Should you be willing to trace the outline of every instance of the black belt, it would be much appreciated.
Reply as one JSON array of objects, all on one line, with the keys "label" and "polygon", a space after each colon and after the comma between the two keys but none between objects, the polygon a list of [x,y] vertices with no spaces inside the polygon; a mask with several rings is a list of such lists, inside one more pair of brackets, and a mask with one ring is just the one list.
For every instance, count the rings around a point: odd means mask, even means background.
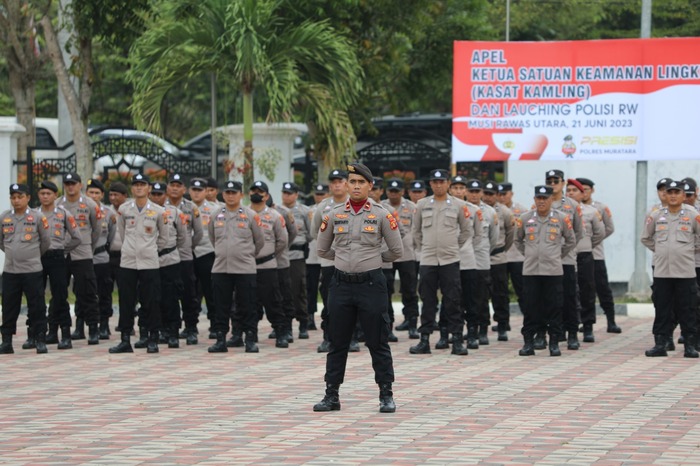
[{"label": "black belt", "polygon": [[270,255],[255,259],[256,265],[259,265],[269,261],[275,258],[275,254],[270,254]]},{"label": "black belt", "polygon": [[490,254],[492,256],[499,254],[506,251],[505,246],[502,247],[499,247],[493,250]]},{"label": "black belt", "polygon": [[307,245],[306,243],[302,244],[294,244],[289,247],[290,252],[291,251],[295,251],[295,250],[299,251],[303,251],[306,249]]},{"label": "black belt", "polygon": [[48,257],[49,256],[57,256],[64,257],[65,251],[62,249],[50,249],[45,252],[44,255]]},{"label": "black belt", "polygon": [[109,251],[109,256],[113,258],[120,258],[121,256],[121,251],[119,250],[117,251]]},{"label": "black belt", "polygon": [[93,251],[93,255],[97,255],[103,252],[107,251],[107,246],[105,245],[97,248]]},{"label": "black belt", "polygon": [[374,271],[370,271],[358,273],[347,273],[336,269],[336,275],[338,280],[349,283],[363,283],[370,280]]},{"label": "black belt", "polygon": [[170,248],[166,248],[158,252],[158,257],[163,256],[172,252],[176,250],[178,248],[176,247],[172,247]]}]

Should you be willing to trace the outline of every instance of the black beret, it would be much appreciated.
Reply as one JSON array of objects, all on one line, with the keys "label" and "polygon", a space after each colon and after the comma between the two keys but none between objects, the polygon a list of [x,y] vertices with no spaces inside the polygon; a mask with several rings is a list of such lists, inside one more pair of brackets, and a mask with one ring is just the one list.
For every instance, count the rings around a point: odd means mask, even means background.
[{"label": "black beret", "polygon": [[58,188],[56,184],[51,181],[45,180],[43,181],[42,181],[39,188],[42,189],[48,189],[56,193],[58,192]]},{"label": "black beret", "polygon": [[206,177],[207,187],[212,188],[218,189],[218,184],[217,180],[211,177],[208,177],[207,179]]},{"label": "black beret", "polygon": [[87,182],[87,187],[90,188],[96,188],[104,192],[105,190],[103,183],[99,180],[98,179],[90,178]]},{"label": "black beret", "polygon": [[113,183],[110,186],[110,192],[115,192],[120,193],[124,195],[128,195],[128,191],[126,185],[123,183],[118,181]]},{"label": "black beret", "polygon": [[359,163],[353,163],[347,165],[348,175],[355,174],[361,176],[371,183],[374,183],[375,181],[370,169],[363,164]]},{"label": "black beret", "polygon": [[584,178],[580,177],[575,179],[581,184],[585,186],[593,187],[595,185],[593,181],[587,178]]}]

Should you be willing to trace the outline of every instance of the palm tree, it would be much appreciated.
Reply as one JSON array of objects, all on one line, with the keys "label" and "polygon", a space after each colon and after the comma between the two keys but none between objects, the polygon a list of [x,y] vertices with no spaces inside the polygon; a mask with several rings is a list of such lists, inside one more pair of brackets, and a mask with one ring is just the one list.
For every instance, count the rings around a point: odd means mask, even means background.
[{"label": "palm tree", "polygon": [[253,176],[253,95],[263,97],[268,103],[267,121],[289,120],[295,115],[303,115],[309,119],[315,132],[312,136],[319,145],[326,148],[327,164],[335,164],[342,155],[354,149],[354,134],[346,111],[355,101],[361,90],[363,74],[352,45],[325,21],[310,21],[296,22],[282,16],[282,7],[291,5],[282,0],[205,0],[201,2],[190,0],[169,0],[152,9],[159,13],[146,19],[146,31],[135,43],[131,52],[131,68],[129,77],[135,88],[132,110],[138,126],[160,132],[160,109],[166,94],[177,83],[204,73],[215,73],[222,79],[232,80],[239,86],[243,98],[244,148],[244,183],[249,187]]}]

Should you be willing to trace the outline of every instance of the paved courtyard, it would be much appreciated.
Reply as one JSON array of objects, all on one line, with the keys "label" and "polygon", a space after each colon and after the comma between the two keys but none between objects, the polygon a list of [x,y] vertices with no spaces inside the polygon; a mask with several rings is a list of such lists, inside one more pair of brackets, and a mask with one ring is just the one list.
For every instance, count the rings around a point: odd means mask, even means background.
[{"label": "paved courtyard", "polygon": [[[262,338],[260,354],[244,354],[240,347],[226,354],[207,354],[206,323],[200,324],[200,344],[174,350],[161,345],[161,354],[151,356],[139,349],[133,354],[111,355],[106,352],[116,339],[89,347],[84,340],[74,343],[74,350],[58,352],[52,344],[47,356],[20,349],[24,334],[15,337],[15,355],[1,355],[2,381],[0,387],[0,463],[5,464],[409,464],[641,464],[700,464],[700,360],[683,359],[681,347],[668,358],[646,358],[643,353],[652,343],[650,317],[621,317],[622,335],[606,334],[599,325],[595,344],[584,344],[580,351],[563,350],[562,358],[549,358],[547,350],[527,359],[516,355],[522,339],[513,331],[509,342],[497,342],[491,333],[491,344],[460,358],[434,349],[432,355],[409,355],[407,333],[399,332],[400,342],[392,345],[397,376],[395,386],[396,414],[380,414],[367,348],[350,356],[346,382],[341,388],[342,411],[315,414],[310,407],[322,398],[325,355],[315,353],[321,332],[311,332],[311,340],[296,340],[288,350],[274,349],[274,341]],[[265,338],[269,327],[262,325],[260,335]]]}]

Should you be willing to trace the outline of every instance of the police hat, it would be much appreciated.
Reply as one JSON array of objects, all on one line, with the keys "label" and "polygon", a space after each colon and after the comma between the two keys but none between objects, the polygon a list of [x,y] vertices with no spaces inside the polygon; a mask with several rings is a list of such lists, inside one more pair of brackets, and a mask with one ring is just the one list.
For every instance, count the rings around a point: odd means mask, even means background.
[{"label": "police hat", "polygon": [[328,177],[329,181],[331,181],[337,179],[347,179],[347,174],[343,171],[338,169],[334,169],[329,173]]},{"label": "police hat", "polygon": [[329,189],[328,185],[322,184],[317,184],[315,188],[315,192],[319,194],[323,194],[328,193]]},{"label": "police hat", "polygon": [[348,175],[353,174],[361,176],[371,183],[375,183],[375,180],[369,168],[363,164],[359,163],[353,163],[347,165]]},{"label": "police hat", "polygon": [[496,194],[498,188],[497,187],[496,183],[492,181],[487,181],[484,185],[482,190],[486,193]]},{"label": "police hat", "polygon": [[373,177],[373,189],[380,189],[382,188],[384,183],[384,179],[382,178],[377,177]]},{"label": "police hat", "polygon": [[145,183],[150,184],[150,180],[148,176],[144,174],[140,173],[138,173],[133,176],[131,181],[132,185],[138,183]]},{"label": "police hat", "polygon": [[224,186],[224,192],[229,191],[237,192],[241,192],[242,190],[242,183],[238,181],[234,181],[230,180],[232,181],[227,181]]},{"label": "police hat", "polygon": [[505,182],[498,184],[498,189],[499,193],[511,192],[513,189],[512,183],[508,182]]},{"label": "police hat", "polygon": [[109,191],[112,192],[120,193],[124,195],[128,195],[128,191],[126,186],[124,183],[117,181],[118,182],[111,183]]},{"label": "police hat", "polygon": [[410,185],[410,191],[425,191],[426,189],[425,183],[421,180],[414,180]]},{"label": "police hat", "polygon": [[481,190],[483,189],[483,185],[481,181],[477,179],[472,179],[468,181],[466,187],[470,190]]},{"label": "police hat", "polygon": [[87,180],[87,187],[90,188],[96,188],[104,192],[105,190],[103,183],[99,180],[97,179],[91,178]]},{"label": "police hat", "polygon": [[151,193],[165,193],[166,189],[166,187],[163,183],[159,182],[155,182],[151,184]]},{"label": "police hat", "polygon": [[436,169],[430,172],[430,176],[429,179],[430,181],[437,180],[449,180],[448,173],[450,173],[446,170]]},{"label": "police hat", "polygon": [[10,185],[10,195],[16,193],[29,194],[29,189],[27,185],[25,184],[19,184],[15,183],[15,184]]},{"label": "police hat", "polygon": [[684,183],[684,190],[686,194],[695,194],[697,190],[697,185],[694,180],[690,179],[680,181]]},{"label": "police hat", "polygon": [[253,183],[249,189],[250,190],[252,191],[254,189],[259,189],[265,192],[265,193],[269,193],[269,189],[266,183],[260,180],[258,180]]},{"label": "police hat", "polygon": [[282,187],[282,192],[285,193],[298,193],[299,191],[299,187],[295,184],[297,183],[289,182],[285,182]]},{"label": "police hat", "polygon": [[63,183],[70,182],[81,183],[82,181],[80,176],[76,173],[72,172],[73,173],[68,173],[63,176]]},{"label": "police hat", "polygon": [[537,197],[551,197],[553,193],[553,189],[549,186],[545,186],[541,185],[539,186],[535,186],[534,193],[536,198]]},{"label": "police hat", "polygon": [[668,177],[666,177],[659,180],[656,185],[657,190],[659,190],[666,187],[667,184],[672,181],[672,178]]},{"label": "police hat", "polygon": [[41,182],[39,189],[48,189],[56,193],[58,192],[58,188],[56,184],[51,181],[45,180]]},{"label": "police hat", "polygon": [[467,181],[463,176],[459,175],[456,176],[451,179],[451,184],[460,184],[465,186],[466,188],[467,184]]},{"label": "police hat", "polygon": [[201,178],[193,178],[190,182],[190,188],[197,189],[205,189],[207,186],[207,182],[205,179]]},{"label": "police hat", "polygon": [[666,183],[665,188],[666,192],[674,190],[684,191],[685,183],[678,181],[669,180],[667,184]]},{"label": "police hat", "polygon": [[585,186],[593,187],[595,184],[593,181],[587,178],[584,178],[580,177],[575,179],[580,183]]},{"label": "police hat", "polygon": [[392,191],[399,191],[403,190],[404,184],[402,180],[397,178],[391,178],[387,183],[387,190]]},{"label": "police hat", "polygon": [[178,173],[174,173],[176,174],[171,175],[168,180],[168,183],[179,183],[184,185],[184,178]]},{"label": "police hat", "polygon": [[208,177],[207,179],[206,177],[207,187],[209,188],[213,188],[217,189],[219,188],[218,183],[216,179],[212,177]]},{"label": "police hat", "polygon": [[545,177],[546,179],[555,177],[563,180],[564,178],[564,173],[562,170],[554,169],[546,172]]}]

